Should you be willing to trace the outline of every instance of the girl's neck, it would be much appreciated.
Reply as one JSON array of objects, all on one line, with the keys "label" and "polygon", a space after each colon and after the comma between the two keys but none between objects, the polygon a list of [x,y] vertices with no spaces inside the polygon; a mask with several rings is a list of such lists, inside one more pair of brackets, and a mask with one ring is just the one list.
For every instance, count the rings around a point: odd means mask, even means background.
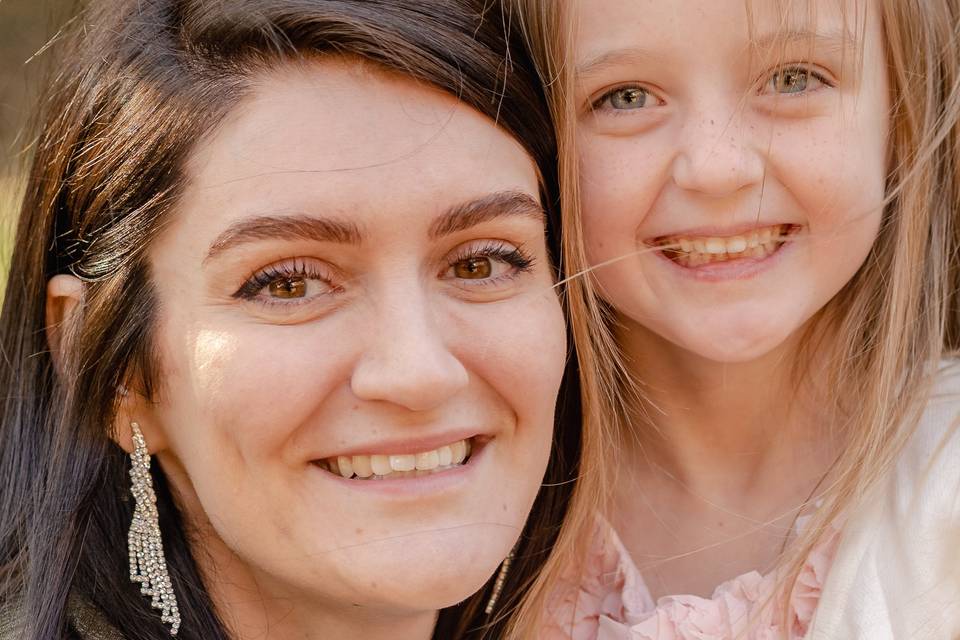
[{"label": "girl's neck", "polygon": [[[810,387],[797,385],[796,366],[800,342],[796,336],[762,357],[746,362],[727,363],[710,361],[673,344],[623,318],[618,341],[623,350],[628,368],[641,385],[642,400],[631,425],[637,437],[630,439],[656,473],[665,473],[695,491],[748,496],[752,488],[788,471],[783,465],[802,459],[822,460],[825,449],[823,404],[812,401]],[[813,464],[797,471],[814,471],[812,478],[822,474],[822,465]],[[815,362],[810,364],[806,378],[818,369]]]}]

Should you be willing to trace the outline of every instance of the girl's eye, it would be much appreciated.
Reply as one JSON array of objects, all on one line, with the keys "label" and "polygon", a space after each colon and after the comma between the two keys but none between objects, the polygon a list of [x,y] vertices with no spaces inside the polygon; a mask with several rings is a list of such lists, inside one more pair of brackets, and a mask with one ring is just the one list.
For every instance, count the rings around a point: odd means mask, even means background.
[{"label": "girl's eye", "polygon": [[258,300],[266,304],[304,301],[337,292],[324,269],[314,261],[298,258],[270,266],[257,272],[246,281],[233,296],[245,300]]},{"label": "girl's eye", "polygon": [[771,75],[762,92],[764,93],[784,95],[799,94],[816,89],[826,83],[825,79],[813,71],[800,67],[782,68]]},{"label": "girl's eye", "polygon": [[636,110],[659,105],[660,101],[645,88],[638,86],[625,86],[613,89],[602,96],[593,104],[593,109],[608,109],[618,111]]},{"label": "girl's eye", "polygon": [[454,254],[442,276],[446,279],[464,281],[471,286],[484,286],[493,285],[513,278],[532,269],[535,260],[521,248],[502,241],[488,241],[481,244],[468,245]]}]

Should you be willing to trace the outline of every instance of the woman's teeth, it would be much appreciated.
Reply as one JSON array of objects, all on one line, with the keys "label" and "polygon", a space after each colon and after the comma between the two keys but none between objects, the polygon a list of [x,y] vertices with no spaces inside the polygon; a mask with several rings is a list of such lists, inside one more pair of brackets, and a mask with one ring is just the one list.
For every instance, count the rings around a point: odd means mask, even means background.
[{"label": "woman's teeth", "polygon": [[385,477],[398,478],[425,475],[449,469],[463,464],[469,456],[472,448],[471,441],[466,439],[432,450],[414,454],[340,456],[325,459],[316,462],[321,468],[345,478],[364,479],[381,479]]},{"label": "woman's teeth", "polygon": [[681,236],[663,236],[654,241],[668,258],[685,267],[695,267],[712,263],[747,258],[759,260],[772,255],[797,229],[797,225],[785,224],[761,228],[747,234],[727,237]]}]

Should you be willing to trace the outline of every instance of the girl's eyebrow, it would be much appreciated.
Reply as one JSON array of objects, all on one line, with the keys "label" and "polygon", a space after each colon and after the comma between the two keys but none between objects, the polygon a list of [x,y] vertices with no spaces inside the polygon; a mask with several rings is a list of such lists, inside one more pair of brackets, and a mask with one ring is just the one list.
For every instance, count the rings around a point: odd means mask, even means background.
[{"label": "girl's eyebrow", "polygon": [[[798,44],[812,45],[812,49],[830,52],[841,51],[848,47],[852,48],[856,46],[857,39],[848,30],[841,28],[818,31],[803,28],[775,30],[751,39],[751,46],[756,50],[766,50]],[[657,62],[663,58],[662,54],[640,47],[624,47],[601,52],[590,56],[576,68],[576,75],[583,77],[598,74],[611,67]]]},{"label": "girl's eyebrow", "polygon": [[584,77],[600,73],[606,69],[611,67],[649,62],[653,61],[658,57],[652,52],[641,47],[625,47],[607,51],[589,56],[586,61],[576,67],[576,75]]},{"label": "girl's eyebrow", "polygon": [[798,44],[807,45],[818,51],[835,52],[856,47],[857,43],[856,37],[846,29],[837,27],[822,31],[800,28],[790,28],[771,31],[751,39],[751,45],[756,49],[765,51],[779,47],[784,47]]},{"label": "girl's eyebrow", "polygon": [[[234,223],[218,236],[210,246],[203,261],[205,263],[224,252],[248,243],[270,239],[289,239],[294,238],[319,242],[329,242],[357,245],[361,244],[363,235],[359,227],[351,221],[333,217],[325,217],[299,213],[285,214],[274,214],[253,216]],[[428,230],[429,238],[435,239],[458,232],[500,217],[522,216],[534,219],[541,224],[545,224],[546,214],[537,199],[522,191],[505,190],[491,193],[450,206],[432,222]]]}]

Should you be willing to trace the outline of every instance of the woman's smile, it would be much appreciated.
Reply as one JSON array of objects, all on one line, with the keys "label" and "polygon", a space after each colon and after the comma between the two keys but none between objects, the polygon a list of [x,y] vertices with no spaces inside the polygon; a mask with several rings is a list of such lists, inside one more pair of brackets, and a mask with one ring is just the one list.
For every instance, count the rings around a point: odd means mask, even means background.
[{"label": "woman's smile", "polygon": [[[408,453],[400,452],[382,453],[339,455],[314,461],[317,466],[331,473],[346,479],[368,480],[397,479],[420,477],[442,472],[466,464],[473,449],[473,437],[459,440],[434,448]],[[389,447],[383,447],[380,451],[390,451]],[[423,449],[423,447],[407,447],[407,449]]]},{"label": "woman's smile", "polygon": [[[162,358],[171,371],[166,398],[145,422],[171,444],[156,455],[193,508],[210,546],[227,545],[223,555],[242,557],[250,575],[230,579],[272,582],[292,591],[317,589],[316,576],[325,576],[323,598],[336,602],[390,601],[392,606],[446,602],[452,593],[469,593],[484,583],[513,546],[540,485],[550,452],[556,392],[563,374],[566,346],[562,310],[554,291],[535,167],[522,148],[496,125],[445,96],[383,73],[340,62],[277,70],[261,80],[256,95],[197,152],[182,212],[153,246],[153,267],[164,303],[160,316]],[[467,548],[478,570],[467,578],[455,560]],[[379,585],[375,596],[368,595],[371,576]]]}]

